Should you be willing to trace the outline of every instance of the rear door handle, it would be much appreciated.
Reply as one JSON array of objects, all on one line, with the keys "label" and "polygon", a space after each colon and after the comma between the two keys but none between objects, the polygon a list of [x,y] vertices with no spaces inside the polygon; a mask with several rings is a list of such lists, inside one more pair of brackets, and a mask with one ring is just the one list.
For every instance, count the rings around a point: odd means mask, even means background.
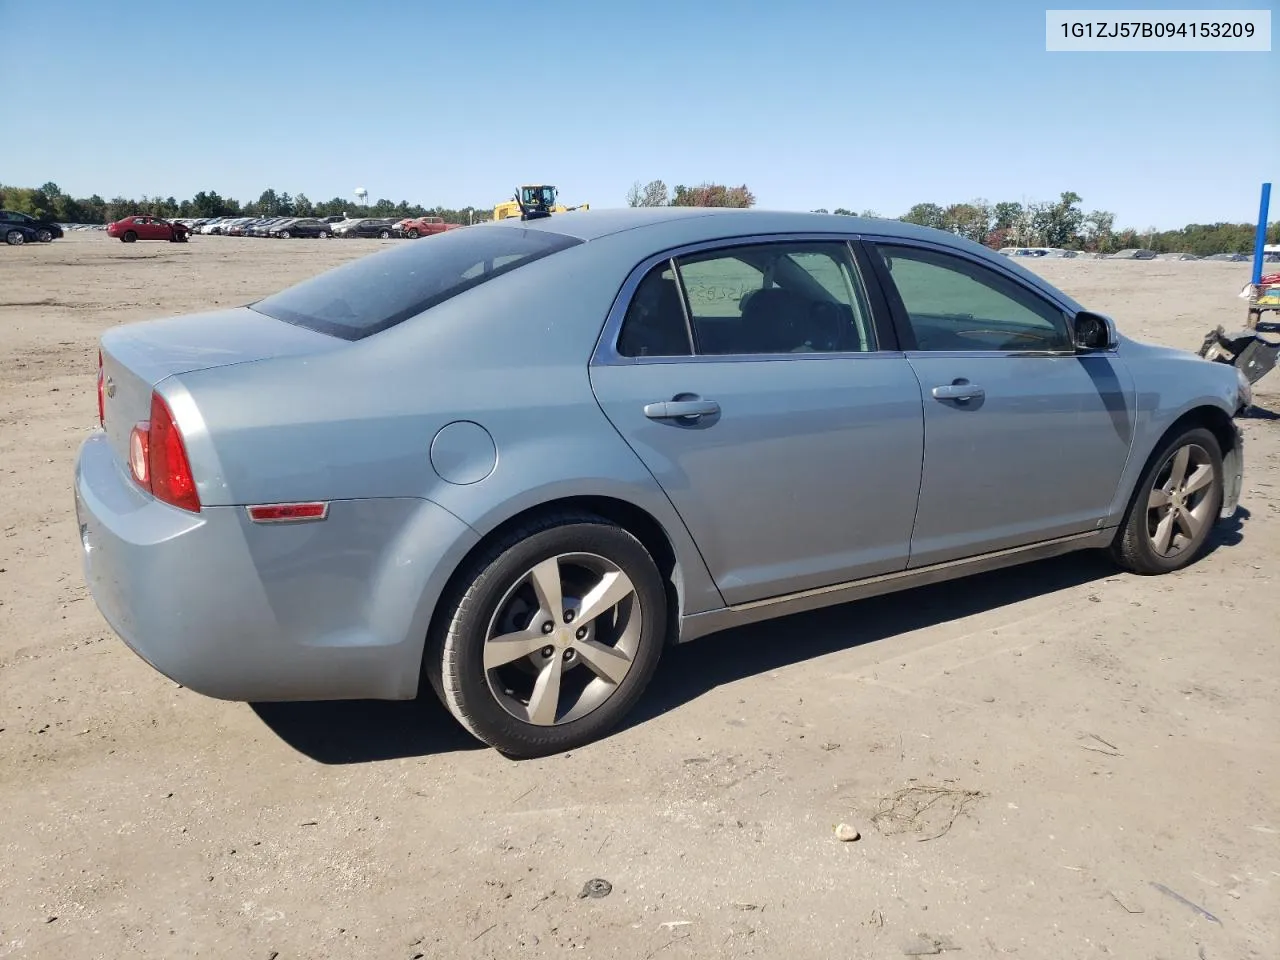
[{"label": "rear door handle", "polygon": [[931,392],[934,398],[940,400],[966,401],[985,397],[985,392],[982,387],[967,383],[956,383],[934,387]]},{"label": "rear door handle", "polygon": [[719,404],[714,400],[694,400],[666,401],[649,403],[644,406],[643,411],[645,416],[651,419],[665,419],[696,418],[718,414],[720,410]]}]

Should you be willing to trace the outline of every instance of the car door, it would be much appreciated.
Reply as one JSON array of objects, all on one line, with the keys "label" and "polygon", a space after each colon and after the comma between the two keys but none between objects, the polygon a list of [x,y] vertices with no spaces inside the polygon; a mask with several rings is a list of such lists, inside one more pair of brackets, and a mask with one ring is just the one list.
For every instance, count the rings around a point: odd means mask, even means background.
[{"label": "car door", "polygon": [[885,240],[867,243],[871,269],[881,278],[910,364],[922,385],[926,451],[910,561],[912,568],[1097,530],[1109,512],[1131,449],[1134,423],[1133,381],[1126,367],[1113,351],[1076,351],[1067,308],[1010,271],[973,255],[928,244]]},{"label": "car door", "polygon": [[591,382],[602,410],[664,489],[697,544],[727,604],[741,604],[905,569],[918,492],[923,450],[921,398],[916,378],[895,343],[882,306],[876,311],[846,243],[836,238],[779,238],[689,249],[670,258],[656,257],[632,272],[611,315],[591,366]]}]

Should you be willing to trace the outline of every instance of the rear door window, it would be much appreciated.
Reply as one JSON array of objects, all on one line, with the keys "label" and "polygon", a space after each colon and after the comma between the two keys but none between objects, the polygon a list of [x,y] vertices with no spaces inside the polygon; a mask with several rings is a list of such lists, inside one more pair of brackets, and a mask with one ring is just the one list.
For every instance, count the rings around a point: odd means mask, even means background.
[{"label": "rear door window", "polygon": [[537,260],[581,243],[579,239],[543,230],[480,226],[451,232],[430,243],[399,246],[351,262],[321,274],[250,305],[256,311],[277,319],[352,341],[383,331],[471,288]]}]

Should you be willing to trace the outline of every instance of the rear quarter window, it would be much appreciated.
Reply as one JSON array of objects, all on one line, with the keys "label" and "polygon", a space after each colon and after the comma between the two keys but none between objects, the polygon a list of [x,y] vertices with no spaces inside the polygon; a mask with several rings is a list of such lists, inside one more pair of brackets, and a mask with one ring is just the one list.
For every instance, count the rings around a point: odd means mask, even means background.
[{"label": "rear quarter window", "polygon": [[387,329],[469,289],[542,258],[583,242],[578,239],[547,231],[483,226],[444,233],[429,244],[407,244],[367,256],[333,269],[250,305],[251,309],[274,318],[348,340],[357,340]]}]

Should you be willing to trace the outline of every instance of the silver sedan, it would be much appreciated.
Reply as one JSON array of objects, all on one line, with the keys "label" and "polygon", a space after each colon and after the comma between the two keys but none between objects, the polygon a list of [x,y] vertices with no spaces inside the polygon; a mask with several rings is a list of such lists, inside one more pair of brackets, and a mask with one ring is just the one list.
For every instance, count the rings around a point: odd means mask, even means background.
[{"label": "silver sedan", "polygon": [[897,222],[781,212],[665,208],[586,212],[476,226],[372,254],[243,307],[115,327],[102,336],[98,382],[101,426],[79,450],[74,490],[86,577],[100,611],[126,643],[160,672],[205,695],[234,700],[413,698],[429,684],[470,733],[513,757],[560,751],[601,737],[635,705],[666,647],[733,626],[1076,550],[1108,549],[1122,568],[1146,575],[1178,570],[1202,552],[1216,519],[1234,512],[1242,478],[1243,444],[1233,419],[1249,397],[1235,368],[1124,338],[1111,323],[1007,258],[946,233]]}]

